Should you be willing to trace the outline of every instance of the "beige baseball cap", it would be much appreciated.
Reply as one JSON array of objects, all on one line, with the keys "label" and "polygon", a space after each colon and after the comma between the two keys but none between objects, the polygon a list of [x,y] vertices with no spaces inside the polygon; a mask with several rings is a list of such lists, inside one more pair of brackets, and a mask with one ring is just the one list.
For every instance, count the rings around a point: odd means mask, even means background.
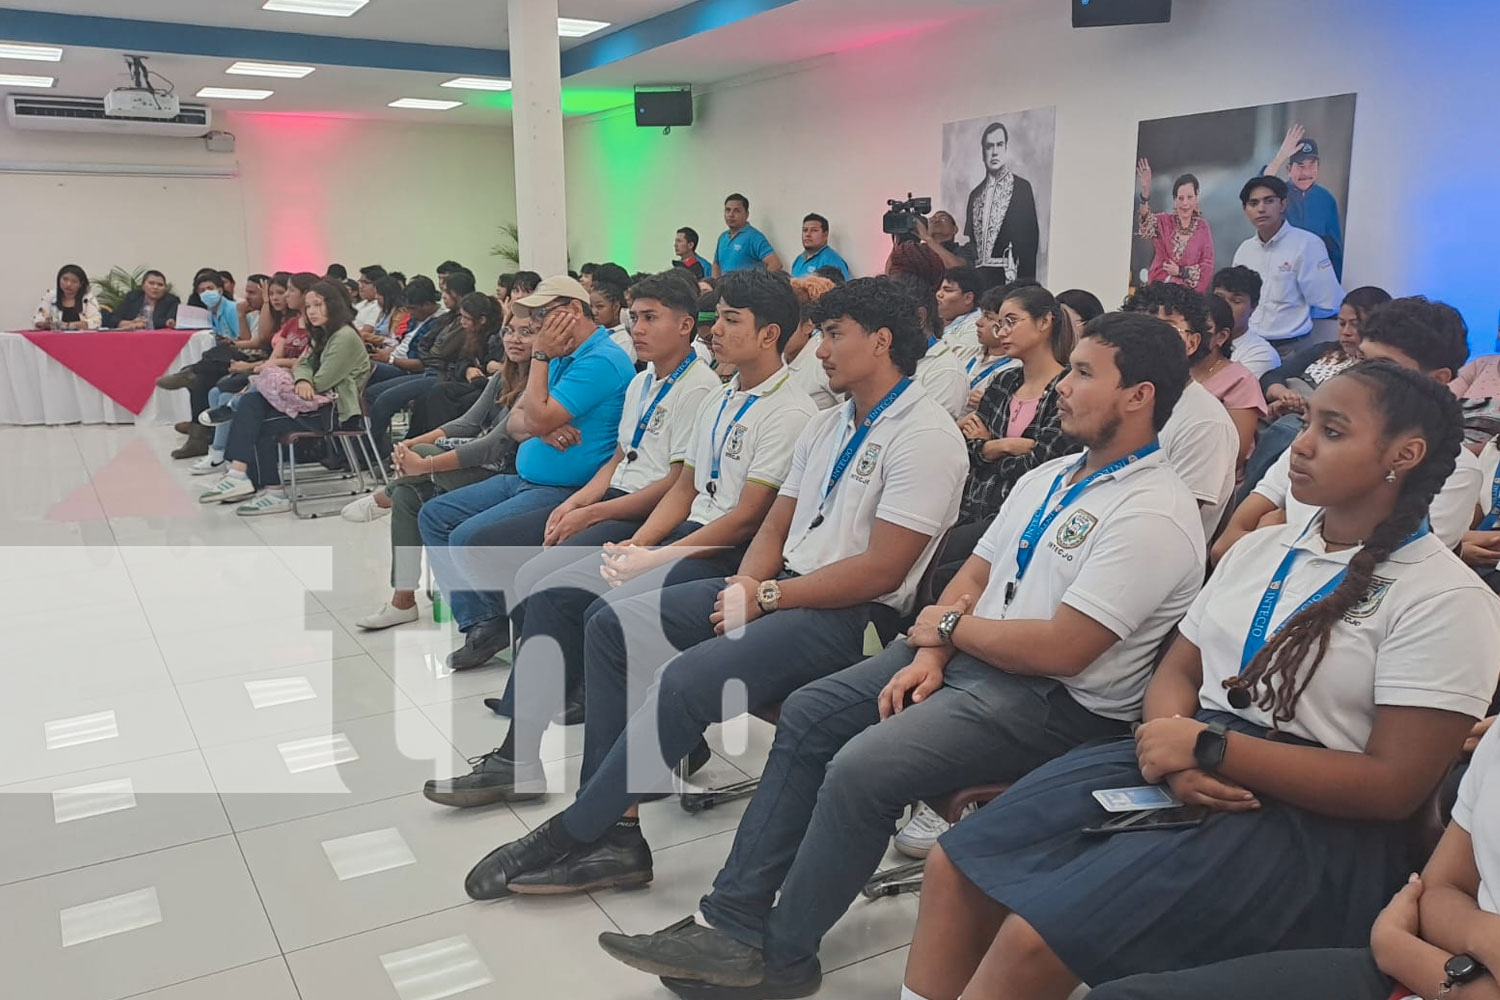
[{"label": "beige baseball cap", "polygon": [[590,300],[589,294],[578,280],[564,274],[546,278],[538,286],[533,293],[516,301],[519,305],[533,309],[541,307],[558,298],[567,298],[586,303]]}]

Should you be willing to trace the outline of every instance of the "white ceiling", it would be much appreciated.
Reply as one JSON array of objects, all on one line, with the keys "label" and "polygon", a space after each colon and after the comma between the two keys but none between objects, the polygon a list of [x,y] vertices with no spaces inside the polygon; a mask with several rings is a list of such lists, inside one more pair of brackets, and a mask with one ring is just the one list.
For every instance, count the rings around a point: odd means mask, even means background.
[{"label": "white ceiling", "polygon": [[[58,0],[48,3],[35,0],[7,0],[6,6],[40,11],[346,37],[498,49],[508,48],[507,0],[372,0],[354,16],[346,18],[263,11],[264,0]],[[609,21],[616,29],[686,5],[690,0],[559,0],[560,16]],[[602,31],[582,40],[563,40],[563,48],[604,36]]]},{"label": "white ceiling", "polygon": [[[689,83],[702,86],[829,53],[935,28],[984,11],[993,12],[1000,0],[799,0],[786,6],[565,79],[564,91],[627,91],[634,83]],[[276,93],[264,102],[205,100],[216,111],[302,113],[469,125],[509,125],[509,110],[494,103],[496,96],[441,88],[442,81],[458,75],[324,65],[302,80],[230,76],[224,72],[235,59],[157,53],[149,56],[150,69],[175,83],[177,95],[190,102],[203,86],[267,89]],[[204,9],[213,9],[217,25],[443,44],[475,45],[482,36],[497,48],[505,45],[505,0],[374,0],[356,16],[346,19],[262,12],[261,0],[131,0],[128,9],[133,18],[205,23]],[[60,96],[96,96],[128,83],[121,51],[71,46],[60,64],[3,61],[0,72],[51,74],[59,79],[52,91],[12,91]],[[620,25],[682,6],[685,0],[559,0],[563,15],[613,20]],[[398,110],[385,105],[401,97],[464,100],[465,106],[446,112]],[[65,12],[121,16],[121,0],[68,0]]]}]

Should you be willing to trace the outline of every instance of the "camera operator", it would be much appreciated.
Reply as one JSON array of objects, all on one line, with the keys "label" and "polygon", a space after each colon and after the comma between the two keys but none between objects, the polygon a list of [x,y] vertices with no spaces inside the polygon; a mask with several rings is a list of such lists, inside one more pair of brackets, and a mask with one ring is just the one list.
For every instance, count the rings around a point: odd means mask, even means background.
[{"label": "camera operator", "polygon": [[914,223],[914,231],[919,240],[935,252],[943,262],[945,269],[974,266],[974,250],[972,244],[961,245],[957,242],[958,226],[951,214],[943,210],[932,213],[929,221],[918,217]]}]

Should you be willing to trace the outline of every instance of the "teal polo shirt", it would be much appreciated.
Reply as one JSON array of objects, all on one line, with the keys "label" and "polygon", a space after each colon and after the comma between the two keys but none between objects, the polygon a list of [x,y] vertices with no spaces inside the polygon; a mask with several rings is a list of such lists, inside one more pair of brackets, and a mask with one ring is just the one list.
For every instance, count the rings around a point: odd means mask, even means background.
[{"label": "teal polo shirt", "polygon": [[808,257],[805,251],[794,260],[792,270],[793,277],[801,278],[813,274],[821,267],[830,266],[837,268],[848,281],[852,276],[847,262],[826,243],[816,254]]},{"label": "teal polo shirt", "polygon": [[767,238],[755,227],[748,225],[732,236],[728,230],[724,231],[718,239],[714,261],[724,273],[740,270],[764,268],[764,258],[774,253],[774,249]]},{"label": "teal polo shirt", "polygon": [[517,454],[517,473],[527,481],[540,485],[577,488],[587,482],[614,455],[626,388],[636,373],[626,353],[610,339],[609,331],[600,327],[567,357],[556,358],[549,363],[548,382],[550,395],[572,415],[569,423],[580,431],[581,443],[561,452],[543,439],[531,438],[520,445]]}]

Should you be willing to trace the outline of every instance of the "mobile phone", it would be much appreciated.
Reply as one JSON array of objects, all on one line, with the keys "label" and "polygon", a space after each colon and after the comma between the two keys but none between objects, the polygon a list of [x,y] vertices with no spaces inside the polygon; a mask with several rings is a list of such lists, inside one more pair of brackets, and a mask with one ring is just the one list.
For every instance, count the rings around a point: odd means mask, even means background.
[{"label": "mobile phone", "polygon": [[1113,813],[1126,813],[1157,809],[1167,809],[1183,805],[1168,789],[1159,785],[1146,785],[1093,791],[1092,795],[1106,811]]},{"label": "mobile phone", "polygon": [[1207,810],[1201,807],[1180,806],[1174,808],[1149,810],[1118,815],[1101,824],[1084,827],[1082,831],[1085,835],[1106,836],[1122,833],[1179,829],[1189,828],[1201,825],[1206,817]]}]

